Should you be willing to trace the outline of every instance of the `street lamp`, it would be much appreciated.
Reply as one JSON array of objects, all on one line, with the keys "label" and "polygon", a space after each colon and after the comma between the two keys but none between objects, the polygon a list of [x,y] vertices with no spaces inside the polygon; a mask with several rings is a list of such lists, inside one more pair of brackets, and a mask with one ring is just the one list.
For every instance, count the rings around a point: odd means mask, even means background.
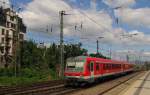
[{"label": "street lamp", "polygon": [[121,35],[119,35],[127,38],[132,37],[138,35],[138,33],[133,33],[135,34],[128,34],[124,35],[126,34]]}]

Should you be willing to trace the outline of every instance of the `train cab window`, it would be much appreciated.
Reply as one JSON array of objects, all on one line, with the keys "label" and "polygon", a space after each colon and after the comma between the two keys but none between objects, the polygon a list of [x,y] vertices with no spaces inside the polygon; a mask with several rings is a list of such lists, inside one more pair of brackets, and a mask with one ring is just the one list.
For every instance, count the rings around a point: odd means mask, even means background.
[{"label": "train cab window", "polygon": [[99,69],[99,65],[100,64],[96,63],[96,70],[97,72],[100,68]]}]

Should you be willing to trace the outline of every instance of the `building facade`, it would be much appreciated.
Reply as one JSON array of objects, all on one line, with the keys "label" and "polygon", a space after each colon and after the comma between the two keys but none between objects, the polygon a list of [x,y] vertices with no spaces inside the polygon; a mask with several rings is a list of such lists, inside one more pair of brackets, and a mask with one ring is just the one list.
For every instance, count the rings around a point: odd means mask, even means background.
[{"label": "building facade", "polygon": [[5,9],[4,10],[1,6],[0,11],[0,67],[8,67],[13,65],[14,60],[14,56],[16,56],[17,48],[19,48],[20,43],[24,40],[24,35],[26,32],[26,27],[23,22],[22,20],[23,19],[19,17],[16,12],[9,8]]}]

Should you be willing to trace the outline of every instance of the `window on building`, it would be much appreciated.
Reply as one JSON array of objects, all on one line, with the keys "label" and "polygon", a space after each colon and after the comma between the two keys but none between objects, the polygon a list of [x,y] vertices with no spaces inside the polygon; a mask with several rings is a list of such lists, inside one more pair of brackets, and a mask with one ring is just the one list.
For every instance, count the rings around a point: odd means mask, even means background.
[{"label": "window on building", "polygon": [[14,16],[10,16],[10,20],[13,21],[14,21]]},{"label": "window on building", "polygon": [[12,23],[11,24],[11,28],[14,28],[15,30],[16,26],[16,25]]},{"label": "window on building", "polygon": [[19,34],[19,36],[20,40],[24,40],[24,35],[23,34]]},{"label": "window on building", "polygon": [[5,29],[2,29],[2,35],[6,34],[5,33]]},{"label": "window on building", "polygon": [[14,28],[14,24],[12,22],[11,24],[11,28]]},{"label": "window on building", "polygon": [[4,47],[1,48],[1,53],[4,53]]},{"label": "window on building", "polygon": [[13,26],[14,30],[16,27],[16,25],[14,23]]},{"label": "window on building", "polygon": [[8,21],[7,23],[7,27],[10,27],[10,23]]},{"label": "window on building", "polygon": [[6,49],[6,53],[10,54],[10,49],[12,48],[8,47]]},{"label": "window on building", "polygon": [[9,30],[6,30],[6,34],[9,35]]},{"label": "window on building", "polygon": [[4,45],[5,40],[3,36],[1,39],[1,43],[3,43]]}]

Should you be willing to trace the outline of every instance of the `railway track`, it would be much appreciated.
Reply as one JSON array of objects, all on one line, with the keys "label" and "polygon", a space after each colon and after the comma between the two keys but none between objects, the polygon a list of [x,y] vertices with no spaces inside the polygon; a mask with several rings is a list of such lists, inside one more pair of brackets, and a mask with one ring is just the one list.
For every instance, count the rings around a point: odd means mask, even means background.
[{"label": "railway track", "polygon": [[69,87],[65,87],[64,84],[60,84],[62,85],[50,86],[51,85],[48,86],[42,85],[39,87],[31,87],[33,88],[30,87],[26,89],[27,88],[14,90],[12,92],[12,90],[8,92],[5,92],[4,94],[4,92],[0,94],[1,95],[60,95],[72,92],[76,90],[77,90],[77,89]]},{"label": "railway track", "polygon": [[[123,85],[131,85],[127,82],[129,81],[133,80],[132,81],[140,77],[145,73],[141,72],[135,72],[137,73],[132,73],[128,75],[117,78],[111,79],[113,80],[108,80],[101,83],[95,85],[91,87],[84,89],[83,89],[80,91],[68,94],[66,95],[116,95],[120,92],[118,91],[124,90],[118,86],[125,84]],[[114,91],[110,92],[110,91],[115,89],[117,88],[116,92],[112,92]]]},{"label": "railway track", "polygon": [[17,95],[21,95],[18,93],[24,92],[28,92],[33,90],[42,88],[51,87],[59,85],[63,85],[64,81],[60,80],[53,80],[55,81],[50,81],[42,82],[34,83],[30,85],[21,86],[7,87],[2,87],[1,85],[0,90],[0,95],[13,95],[11,94]]},{"label": "railway track", "polygon": [[83,91],[83,94],[78,94],[81,95],[94,95],[94,94],[94,93],[92,94],[84,94],[85,91],[83,90],[87,90],[93,88],[98,85],[99,85],[99,88],[97,94],[95,94],[96,95],[102,95],[106,93],[112,89],[122,84],[138,75],[140,73],[134,73],[132,74],[131,74],[110,80],[94,85],[90,86],[91,87],[75,88],[69,87],[65,87],[62,81],[53,81],[49,82],[41,83],[34,84],[30,86],[18,87],[10,88],[8,89],[6,88],[2,90],[1,88],[0,91],[0,95],[71,95],[69,94],[74,95],[78,95],[77,92]]},{"label": "railway track", "polygon": [[[130,75],[127,77],[123,77],[113,81],[110,82],[112,83],[104,84],[108,86],[103,90],[101,91],[96,95],[104,95],[110,91],[110,90],[114,89],[119,86],[126,83],[127,81],[131,80],[137,76],[138,75],[140,74],[138,73],[134,73],[136,74]],[[128,83],[128,85],[129,85],[129,84]]]}]

